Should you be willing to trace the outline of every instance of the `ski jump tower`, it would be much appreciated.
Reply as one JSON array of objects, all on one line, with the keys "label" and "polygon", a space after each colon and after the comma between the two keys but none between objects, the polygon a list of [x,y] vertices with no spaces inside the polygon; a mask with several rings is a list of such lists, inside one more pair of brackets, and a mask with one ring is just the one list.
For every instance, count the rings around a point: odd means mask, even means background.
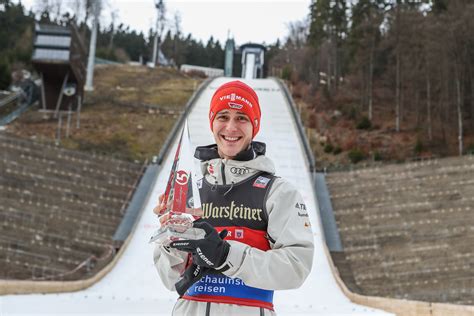
[{"label": "ski jump tower", "polygon": [[52,110],[57,114],[61,110],[66,110],[71,106],[76,105],[79,109],[83,99],[83,94],[86,75],[86,52],[77,30],[73,25],[70,27],[65,27],[54,25],[46,25],[36,24],[32,62],[35,69],[40,73],[42,81],[41,94],[42,110]]},{"label": "ski jump tower", "polygon": [[229,38],[226,42],[225,49],[225,59],[224,76],[227,77],[232,77],[233,67],[233,59],[235,43],[233,39]]},{"label": "ski jump tower", "polygon": [[248,79],[263,78],[264,54],[266,50],[265,46],[258,44],[252,43],[248,43],[241,46],[240,48],[242,52],[242,78]]}]

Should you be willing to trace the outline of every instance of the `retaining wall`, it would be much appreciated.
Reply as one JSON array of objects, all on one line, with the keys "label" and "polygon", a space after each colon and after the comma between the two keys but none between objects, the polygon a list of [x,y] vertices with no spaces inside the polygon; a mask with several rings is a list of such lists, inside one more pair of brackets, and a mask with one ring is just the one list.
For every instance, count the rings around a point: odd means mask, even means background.
[{"label": "retaining wall", "polygon": [[329,262],[334,278],[345,295],[354,303],[379,309],[396,314],[398,316],[474,316],[474,306],[459,305],[427,302],[396,299],[361,295],[350,291],[343,282],[336,267],[333,262],[330,254],[328,248],[324,245],[326,256]]}]

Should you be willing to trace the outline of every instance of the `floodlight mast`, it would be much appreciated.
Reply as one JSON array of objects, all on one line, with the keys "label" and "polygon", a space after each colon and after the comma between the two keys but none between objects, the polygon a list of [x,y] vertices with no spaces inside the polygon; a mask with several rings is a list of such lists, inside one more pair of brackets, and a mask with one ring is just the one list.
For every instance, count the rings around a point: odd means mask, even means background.
[{"label": "floodlight mast", "polygon": [[101,7],[101,0],[92,1],[93,21],[90,43],[88,61],[87,67],[86,82],[84,89],[87,91],[93,91],[93,80],[94,64],[96,48],[98,21],[100,13]]},{"label": "floodlight mast", "polygon": [[155,0],[155,7],[157,10],[157,16],[156,20],[155,33],[153,49],[153,54],[152,61],[153,65],[157,66],[159,63],[159,58],[160,44],[157,37],[162,36],[164,25],[165,11],[165,7],[163,1],[164,0]]}]

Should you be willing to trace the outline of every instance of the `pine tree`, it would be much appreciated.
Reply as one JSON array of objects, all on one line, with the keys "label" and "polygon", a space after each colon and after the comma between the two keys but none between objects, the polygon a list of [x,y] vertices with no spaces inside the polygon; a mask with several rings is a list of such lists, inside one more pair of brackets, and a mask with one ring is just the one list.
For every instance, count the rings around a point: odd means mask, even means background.
[{"label": "pine tree", "polygon": [[315,0],[310,7],[311,11],[310,18],[311,18],[310,27],[308,38],[309,45],[316,51],[319,56],[315,57],[320,60],[317,67],[316,73],[322,71],[326,73],[328,92],[336,91],[339,83],[339,79],[344,72],[343,67],[344,39],[347,34],[347,28],[346,1],[340,0]]},{"label": "pine tree", "polygon": [[16,4],[8,0],[2,0],[3,10],[0,10],[0,89],[6,89],[9,85],[11,81],[11,77],[10,72],[14,63],[21,62],[30,68],[30,61],[32,49],[32,33],[34,22],[34,18],[32,13],[25,14],[25,9],[21,3]]}]

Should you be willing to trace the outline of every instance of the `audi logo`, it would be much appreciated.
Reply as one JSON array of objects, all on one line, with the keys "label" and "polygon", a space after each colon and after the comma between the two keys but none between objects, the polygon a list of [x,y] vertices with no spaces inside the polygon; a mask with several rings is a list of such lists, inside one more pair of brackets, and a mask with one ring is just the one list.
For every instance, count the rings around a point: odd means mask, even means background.
[{"label": "audi logo", "polygon": [[231,167],[230,171],[234,174],[243,175],[249,172],[249,170],[245,168],[243,168]]}]

